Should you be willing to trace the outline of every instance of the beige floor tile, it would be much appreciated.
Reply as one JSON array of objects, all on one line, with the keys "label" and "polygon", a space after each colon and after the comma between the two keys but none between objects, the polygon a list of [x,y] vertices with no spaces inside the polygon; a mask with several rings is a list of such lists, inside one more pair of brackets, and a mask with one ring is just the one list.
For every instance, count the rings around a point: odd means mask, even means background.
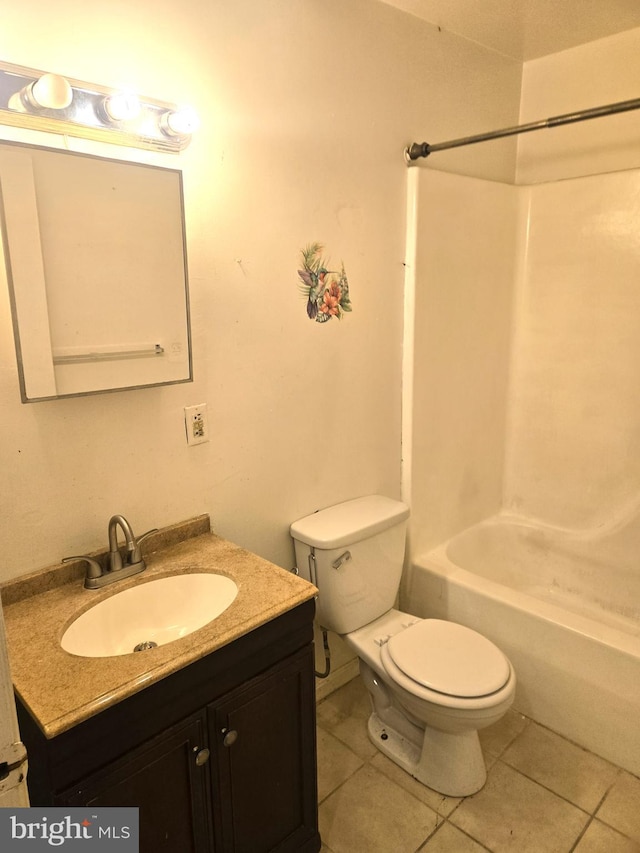
[{"label": "beige floor tile", "polygon": [[370,702],[368,694],[361,678],[356,677],[330,695],[319,703],[317,707],[317,723],[330,730],[336,725],[351,717],[366,719],[370,713]]},{"label": "beige floor tile", "polygon": [[542,853],[567,853],[588,821],[588,815],[562,799],[501,762],[497,762],[492,768],[484,788],[476,794],[465,799],[448,820],[495,853]]},{"label": "beige floor tile", "polygon": [[352,776],[322,803],[319,810],[320,832],[325,844],[335,853],[411,853],[435,830],[440,819],[435,812],[371,766],[365,765]]},{"label": "beige floor tile", "polygon": [[[479,733],[489,774],[484,790],[466,799],[447,798],[423,786],[376,749],[368,737],[366,725],[371,703],[361,678],[356,678],[318,704],[318,775],[322,853],[434,853],[567,853],[575,848],[575,853],[640,853],[640,780],[574,745],[512,710],[499,723]],[[595,809],[605,796],[591,824],[587,813]]]},{"label": "beige floor tile", "polygon": [[502,756],[502,761],[592,814],[619,773],[619,769],[602,759],[532,721],[505,751]]},{"label": "beige floor tile", "polygon": [[364,762],[340,741],[327,732],[319,728],[317,732],[318,797],[318,801],[322,802],[327,796],[361,767]]},{"label": "beige floor tile", "polygon": [[624,836],[597,820],[592,821],[573,853],[640,853],[640,844]]},{"label": "beige floor tile", "polygon": [[356,754],[365,760],[372,758],[378,750],[368,737],[367,723],[371,710],[369,698],[361,678],[356,678],[330,696],[319,705],[317,711],[317,717],[318,725],[327,730],[346,745]]},{"label": "beige floor tile", "polygon": [[485,853],[487,848],[479,844],[450,823],[445,822],[439,828],[420,850],[420,853],[454,853]]},{"label": "beige floor tile", "polygon": [[368,732],[368,717],[355,716],[346,719],[334,725],[330,730],[331,734],[340,740],[356,754],[364,760],[368,760],[374,757],[378,750],[369,737]]},{"label": "beige floor tile", "polygon": [[636,842],[640,844],[640,779],[626,772],[622,771],[596,814],[598,819],[631,838]]},{"label": "beige floor tile", "polygon": [[461,802],[460,798],[448,797],[427,787],[418,781],[382,753],[378,753],[370,762],[372,766],[379,770],[386,776],[441,815],[446,817]]},{"label": "beige floor tile", "polygon": [[497,723],[479,731],[479,736],[483,752],[485,756],[492,755],[499,756],[520,733],[526,728],[529,723],[528,719],[518,712],[510,709]]}]

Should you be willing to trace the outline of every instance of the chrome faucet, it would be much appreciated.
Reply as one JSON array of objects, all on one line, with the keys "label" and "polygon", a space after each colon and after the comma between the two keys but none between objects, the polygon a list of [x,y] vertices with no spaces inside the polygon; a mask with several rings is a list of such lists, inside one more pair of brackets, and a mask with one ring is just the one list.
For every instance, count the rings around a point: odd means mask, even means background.
[{"label": "chrome faucet", "polygon": [[119,525],[122,530],[125,537],[127,555],[132,555],[135,550],[137,558],[134,562],[130,557],[128,563],[132,565],[142,561],[143,563],[141,571],[145,568],[140,554],[140,550],[129,522],[121,515],[114,515],[110,520],[108,526],[109,552],[109,571],[114,572],[123,570],[124,565],[121,553],[119,549],[117,538],[117,529]]},{"label": "chrome faucet", "polygon": [[[146,565],[141,553],[140,544],[144,539],[153,533],[157,532],[157,528],[148,531],[136,539],[130,524],[123,515],[114,515],[110,520],[108,526],[108,535],[109,545],[108,560],[106,570],[94,557],[84,556],[75,556],[64,558],[61,562],[68,562],[78,560],[84,560],[87,564],[87,570],[84,583],[86,589],[99,589],[118,580],[123,579],[144,571]],[[118,527],[120,527],[125,537],[126,552],[123,558],[118,542]]]}]

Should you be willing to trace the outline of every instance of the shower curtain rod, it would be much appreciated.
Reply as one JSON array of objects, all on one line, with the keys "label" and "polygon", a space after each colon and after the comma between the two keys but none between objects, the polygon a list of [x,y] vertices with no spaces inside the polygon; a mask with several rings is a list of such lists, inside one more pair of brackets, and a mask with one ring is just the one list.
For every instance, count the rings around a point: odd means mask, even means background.
[{"label": "shower curtain rod", "polygon": [[423,143],[414,143],[405,149],[405,159],[410,162],[435,152],[504,137],[546,128],[551,128],[563,125],[633,110],[640,108],[640,98],[629,100],[553,117],[538,121],[473,136],[465,137],[435,144]]}]

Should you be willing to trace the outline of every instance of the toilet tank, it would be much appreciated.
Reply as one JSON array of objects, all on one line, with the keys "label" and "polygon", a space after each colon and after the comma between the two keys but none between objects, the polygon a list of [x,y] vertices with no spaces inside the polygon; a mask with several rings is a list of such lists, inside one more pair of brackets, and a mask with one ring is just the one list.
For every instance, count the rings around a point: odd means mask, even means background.
[{"label": "toilet tank", "polygon": [[403,503],[380,495],[370,495],[320,510],[293,523],[289,530],[294,541],[298,573],[318,586],[317,619],[321,626],[340,634],[349,633],[381,616],[394,606],[402,573],[409,508]]}]

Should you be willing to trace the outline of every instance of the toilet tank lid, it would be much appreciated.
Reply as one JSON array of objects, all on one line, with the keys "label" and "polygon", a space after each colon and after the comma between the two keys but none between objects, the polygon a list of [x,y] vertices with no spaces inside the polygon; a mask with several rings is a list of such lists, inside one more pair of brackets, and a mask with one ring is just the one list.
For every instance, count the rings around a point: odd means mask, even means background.
[{"label": "toilet tank lid", "polygon": [[298,541],[314,547],[326,550],[346,546],[370,537],[406,520],[409,515],[409,508],[405,503],[380,495],[369,495],[332,506],[315,512],[294,522],[290,528],[291,536]]}]

